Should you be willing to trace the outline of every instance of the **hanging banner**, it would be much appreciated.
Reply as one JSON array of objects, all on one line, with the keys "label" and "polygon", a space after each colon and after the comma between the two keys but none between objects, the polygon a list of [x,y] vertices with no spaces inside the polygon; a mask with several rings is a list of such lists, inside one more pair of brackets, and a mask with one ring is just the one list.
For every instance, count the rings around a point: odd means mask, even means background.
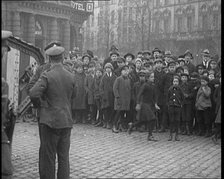
[{"label": "hanging banner", "polygon": [[93,12],[94,8],[94,3],[92,2],[78,1],[71,1],[71,7],[75,9],[75,10],[87,12]]}]

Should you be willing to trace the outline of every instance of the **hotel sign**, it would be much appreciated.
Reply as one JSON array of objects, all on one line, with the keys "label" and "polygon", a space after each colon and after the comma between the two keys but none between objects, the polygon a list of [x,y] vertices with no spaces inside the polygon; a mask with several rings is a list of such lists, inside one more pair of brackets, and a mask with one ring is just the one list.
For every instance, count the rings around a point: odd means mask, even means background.
[{"label": "hotel sign", "polygon": [[86,12],[93,12],[94,8],[94,4],[93,2],[83,1],[71,1],[71,7],[76,10]]}]

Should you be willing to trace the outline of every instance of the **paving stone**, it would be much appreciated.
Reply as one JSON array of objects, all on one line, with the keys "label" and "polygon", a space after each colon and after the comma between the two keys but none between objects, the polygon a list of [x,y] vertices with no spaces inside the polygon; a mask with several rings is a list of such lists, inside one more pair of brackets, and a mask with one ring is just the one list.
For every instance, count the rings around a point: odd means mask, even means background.
[{"label": "paving stone", "polygon": [[[130,136],[125,132],[114,134],[109,130],[101,128],[97,128],[90,125],[75,124],[71,134],[70,161],[70,179],[85,178],[201,178],[221,178],[221,145],[214,145],[210,138],[206,138],[195,136],[180,136],[181,142],[168,142],[169,133],[155,133],[155,137],[160,139],[158,142],[147,142],[147,133],[134,132]],[[12,151],[13,154],[12,159],[15,170],[14,172],[13,179],[35,178],[39,178],[38,167],[39,147],[40,143],[38,131],[38,126],[22,122],[16,123]]]}]

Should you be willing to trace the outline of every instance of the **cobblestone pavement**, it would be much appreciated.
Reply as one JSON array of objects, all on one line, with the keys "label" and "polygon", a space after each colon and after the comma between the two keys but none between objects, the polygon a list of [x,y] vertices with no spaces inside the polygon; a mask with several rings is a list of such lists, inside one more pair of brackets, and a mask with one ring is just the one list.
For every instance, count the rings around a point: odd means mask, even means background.
[{"label": "cobblestone pavement", "polygon": [[[168,133],[155,133],[154,136],[160,141],[156,142],[150,142],[146,140],[147,136],[146,132],[142,133],[135,131],[130,136],[126,132],[114,133],[110,130],[92,126],[88,124],[75,124],[71,136],[70,161],[70,179],[81,178],[221,178],[221,145],[214,145],[211,138],[198,137],[194,136],[180,136],[181,141],[177,142],[171,142],[167,141],[168,137]],[[13,179],[35,179],[39,178],[38,169],[38,161],[39,139],[38,128],[37,124],[23,123],[16,123],[12,149],[13,155],[12,157],[15,170]]]}]

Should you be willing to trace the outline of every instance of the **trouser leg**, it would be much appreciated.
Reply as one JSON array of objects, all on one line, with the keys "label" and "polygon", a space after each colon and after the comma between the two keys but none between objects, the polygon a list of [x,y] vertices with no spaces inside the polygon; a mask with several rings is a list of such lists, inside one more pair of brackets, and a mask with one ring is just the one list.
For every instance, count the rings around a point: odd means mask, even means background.
[{"label": "trouser leg", "polygon": [[40,179],[55,179],[55,165],[56,153],[57,145],[59,137],[55,134],[53,129],[52,129],[46,125],[42,124],[40,124],[40,133],[41,131],[40,140],[39,161],[39,169]]},{"label": "trouser leg", "polygon": [[69,179],[70,170],[69,161],[69,157],[70,141],[71,129],[69,128],[65,129],[61,129],[61,133],[57,148],[58,154],[58,168],[57,179]]}]

